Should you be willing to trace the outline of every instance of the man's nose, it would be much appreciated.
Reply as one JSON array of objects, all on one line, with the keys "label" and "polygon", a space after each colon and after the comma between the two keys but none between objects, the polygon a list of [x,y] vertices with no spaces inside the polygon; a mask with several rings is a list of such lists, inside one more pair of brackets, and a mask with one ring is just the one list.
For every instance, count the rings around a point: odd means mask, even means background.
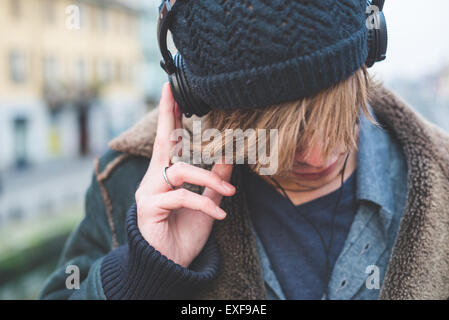
[{"label": "man's nose", "polygon": [[324,168],[328,166],[328,165],[332,163],[334,157],[330,156],[326,158],[323,153],[323,148],[321,144],[317,144],[308,152],[296,152],[295,160],[302,165],[307,166],[318,168]]}]

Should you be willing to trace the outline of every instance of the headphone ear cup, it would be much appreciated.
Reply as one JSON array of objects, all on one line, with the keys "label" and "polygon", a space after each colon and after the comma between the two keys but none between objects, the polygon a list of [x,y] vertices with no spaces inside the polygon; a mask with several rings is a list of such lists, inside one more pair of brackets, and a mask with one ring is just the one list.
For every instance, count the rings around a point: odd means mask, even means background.
[{"label": "headphone ear cup", "polygon": [[208,113],[210,109],[202,100],[194,95],[189,84],[188,80],[186,76],[186,69],[187,67],[181,55],[178,52],[173,58],[176,68],[176,72],[170,75],[169,79],[174,97],[182,111],[186,117],[191,117],[192,115],[196,115],[200,117]]},{"label": "headphone ear cup", "polygon": [[374,57],[375,57],[376,46],[375,43],[375,31],[374,29],[370,29],[368,32],[368,55],[367,59],[366,64],[368,68],[372,67],[374,65],[375,61]]},{"label": "headphone ear cup", "polygon": [[180,86],[178,73],[177,69],[175,72],[169,75],[169,81],[175,101],[177,102],[182,111],[187,117],[191,117],[192,114],[187,110],[186,103],[183,97],[182,90]]},{"label": "headphone ear cup", "polygon": [[381,12],[380,15],[380,28],[378,31],[378,60],[376,61],[382,61],[386,59],[386,54],[388,46],[388,30],[385,16],[383,12]]},{"label": "headphone ear cup", "polygon": [[386,19],[384,14],[381,10],[379,13],[379,23],[378,28],[373,28],[368,31],[368,57],[366,62],[367,68],[371,67],[377,62],[382,61],[386,59],[386,55],[388,44],[388,37]]}]

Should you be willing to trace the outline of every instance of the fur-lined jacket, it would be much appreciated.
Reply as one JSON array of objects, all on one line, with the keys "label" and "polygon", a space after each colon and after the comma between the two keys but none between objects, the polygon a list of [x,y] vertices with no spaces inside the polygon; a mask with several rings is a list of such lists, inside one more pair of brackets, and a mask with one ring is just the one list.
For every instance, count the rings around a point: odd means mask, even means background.
[{"label": "fur-lined jacket", "polygon": [[[150,298],[161,299],[174,297],[169,291],[191,286],[190,294],[182,298],[199,299],[266,299],[266,293],[254,236],[250,231],[250,223],[240,170],[233,170],[231,182],[238,189],[234,196],[224,198],[220,206],[229,214],[225,220],[215,222],[210,241],[203,250],[209,255],[209,264],[197,270],[184,270],[156,252],[150,250],[135,226],[135,217],[127,213],[134,202],[134,194],[148,166],[152,153],[152,146],[156,130],[157,111],[152,111],[132,128],[110,142],[110,150],[96,161],[92,183],[86,195],[86,213],[84,219],[72,234],[66,244],[59,267],[50,277],[41,293],[41,299],[105,299],[112,296],[119,298]],[[406,205],[380,292],[379,299],[449,299],[449,135],[425,120],[394,94],[382,87],[371,93],[370,104],[380,124],[399,141],[406,158],[408,169],[408,192]],[[66,287],[66,265],[75,265],[80,269],[81,285],[79,289],[71,290]],[[120,288],[115,288],[113,276],[132,272],[141,274],[126,278]],[[150,287],[144,295],[136,295],[133,290],[141,284]],[[131,258],[137,254],[141,265],[116,260]],[[113,257],[115,251],[128,250],[124,254]],[[189,186],[195,192],[201,192],[199,187]],[[118,296],[118,292],[124,292],[128,295]],[[187,119],[184,126],[190,126]],[[180,275],[188,275],[187,280]],[[214,273],[217,264],[218,272]]]}]

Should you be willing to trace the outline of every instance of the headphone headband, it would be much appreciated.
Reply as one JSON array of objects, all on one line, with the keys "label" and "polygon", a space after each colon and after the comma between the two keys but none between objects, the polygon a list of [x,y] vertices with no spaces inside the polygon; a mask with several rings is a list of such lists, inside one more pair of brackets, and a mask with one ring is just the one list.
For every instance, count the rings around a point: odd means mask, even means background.
[{"label": "headphone headband", "polygon": [[172,54],[168,49],[166,40],[169,26],[171,21],[172,14],[172,9],[177,0],[165,0],[161,6],[159,11],[159,15],[157,27],[157,35],[159,48],[163,58],[161,61],[161,66],[169,75],[173,74],[176,70]]}]

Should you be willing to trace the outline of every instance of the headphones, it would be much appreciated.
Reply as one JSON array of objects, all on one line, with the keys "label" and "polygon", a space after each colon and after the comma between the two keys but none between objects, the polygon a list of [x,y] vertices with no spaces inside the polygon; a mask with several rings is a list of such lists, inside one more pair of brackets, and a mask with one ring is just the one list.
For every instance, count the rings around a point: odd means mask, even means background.
[{"label": "headphones", "polygon": [[[212,109],[202,99],[194,95],[186,75],[187,66],[182,56],[178,53],[173,57],[167,46],[167,35],[172,19],[172,9],[177,0],[164,0],[159,9],[159,15],[157,29],[157,35],[159,47],[162,57],[160,64],[162,68],[167,74],[174,98],[178,104],[185,116],[189,118],[193,115],[201,117],[207,114]],[[366,61],[366,65],[369,69],[377,62],[385,60],[386,56],[388,40],[386,19],[383,10],[385,0],[367,0],[367,6],[366,13],[367,19],[373,18],[374,25],[368,29],[368,56]]]}]

